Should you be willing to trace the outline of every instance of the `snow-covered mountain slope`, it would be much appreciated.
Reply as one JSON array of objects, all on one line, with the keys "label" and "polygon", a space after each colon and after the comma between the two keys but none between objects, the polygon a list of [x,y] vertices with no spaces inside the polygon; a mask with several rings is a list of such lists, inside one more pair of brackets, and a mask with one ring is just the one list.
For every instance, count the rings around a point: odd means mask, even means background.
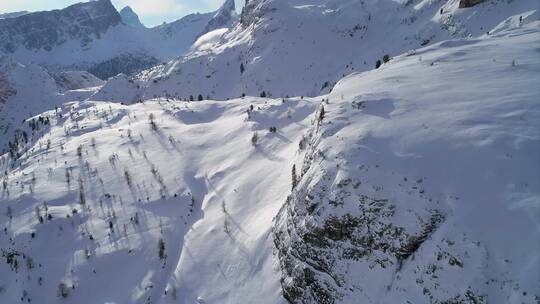
[{"label": "snow-covered mountain slope", "polygon": [[89,73],[74,71],[51,75],[47,70],[37,65],[24,65],[17,63],[9,56],[2,56],[0,62],[0,150],[3,155],[12,145],[16,143],[22,150],[29,145],[28,141],[27,122],[23,121],[27,118],[62,105],[66,101],[87,98],[93,94],[103,82]]},{"label": "snow-covered mountain slope", "polygon": [[132,25],[138,18],[132,10],[123,10],[123,17],[116,10],[109,0],[100,0],[76,4],[64,9],[26,14],[19,17],[0,20],[0,52],[13,56],[15,60],[23,64],[37,63],[54,72],[66,70],[86,70],[103,79],[122,73],[133,73],[180,56],[189,51],[191,45],[199,35],[204,34],[207,27],[214,24],[222,24],[227,27],[235,18],[234,13],[229,13],[230,20],[223,17],[230,8],[234,11],[234,4],[230,7],[230,1],[226,2],[224,7],[215,12],[203,14],[192,14],[172,23],[150,28]]},{"label": "snow-covered mountain slope", "polygon": [[8,144],[14,144],[13,138],[18,137],[22,141],[26,141],[22,131],[19,127],[24,119],[35,114],[48,110],[56,104],[60,104],[57,93],[58,89],[54,80],[47,71],[36,65],[24,66],[15,62],[10,57],[0,57],[0,150],[2,154],[7,152]]},{"label": "snow-covered mountain slope", "polygon": [[[408,55],[398,56],[378,70],[349,76],[338,83],[318,112],[319,119],[307,135],[305,156],[296,162],[296,185],[276,219],[274,237],[283,274],[284,296],[292,303],[536,303],[540,300],[539,282],[540,274],[539,212],[540,208],[540,59],[538,45],[540,23],[536,12],[531,22],[509,32],[502,30],[480,39],[453,40],[442,42]],[[504,25],[520,22],[517,16]]]},{"label": "snow-covered mountain slope", "polygon": [[53,74],[52,76],[56,81],[57,85],[60,90],[65,91],[97,87],[104,85],[105,81],[101,80],[90,73],[85,71],[65,71],[57,74]]},{"label": "snow-covered mountain slope", "polygon": [[[67,283],[67,303],[191,303],[199,299],[199,303],[240,303],[245,298],[253,300],[265,295],[272,303],[280,298],[279,273],[272,266],[270,232],[273,218],[285,198],[288,185],[288,168],[301,135],[307,129],[316,105],[314,101],[297,99],[288,101],[248,98],[227,103],[207,101],[198,103],[158,100],[125,107],[118,103],[76,102],[64,105],[59,112],[51,111],[35,117],[47,117],[50,122],[43,133],[29,139],[35,143],[19,160],[8,160],[8,155],[2,156],[2,168],[10,172],[3,179],[8,184],[0,195],[1,204],[16,215],[11,219],[2,215],[2,226],[7,229],[0,239],[0,247],[19,265],[0,263],[1,300],[10,302],[25,296],[41,303],[57,303],[59,283]],[[251,144],[254,131],[260,132],[257,147]],[[164,239],[163,255],[158,249],[159,239]],[[255,107],[249,118],[246,112],[251,104]],[[279,128],[275,134],[267,130],[272,126]],[[31,177],[32,184],[27,184],[26,177]]]},{"label": "snow-covered mountain slope", "polygon": [[235,98],[244,94],[255,96],[263,95],[280,97],[305,95],[312,96],[328,93],[338,80],[353,72],[370,70],[387,54],[391,57],[425,45],[452,38],[483,36],[508,17],[539,9],[536,0],[511,1],[491,0],[469,8],[459,8],[460,0],[439,1],[427,0],[396,1],[388,0],[369,1],[315,0],[304,1],[276,0],[250,0],[244,10],[241,23],[228,32],[213,36],[219,41],[213,48],[194,49],[190,54],[161,66],[141,73],[135,80],[141,89],[133,96],[123,96],[122,87],[105,86],[103,96],[114,99],[132,100],[136,95],[149,97],[171,95],[183,99],[200,94],[218,99]]},{"label": "snow-covered mountain slope", "polygon": [[215,12],[203,14],[196,13],[186,16],[179,20],[171,23],[158,26],[149,30],[156,39],[161,40],[160,44],[155,52],[159,54],[158,56],[164,60],[180,57],[188,52],[198,37],[217,28],[227,28],[233,25],[237,18],[235,10],[235,5],[233,0],[225,0],[224,5]]},{"label": "snow-covered mountain slope", "polygon": [[[446,41],[393,58],[379,69],[350,75],[338,83],[331,94],[312,98],[271,99],[248,97],[226,101],[185,102],[165,97],[126,106],[126,98],[107,100],[103,91],[117,87],[121,96],[138,95],[140,83],[120,74],[95,95],[93,89],[54,93],[55,82],[33,66],[11,65],[9,80],[18,93],[8,98],[3,116],[11,110],[11,129],[19,129],[18,136],[0,137],[18,145],[0,157],[0,228],[0,247],[3,259],[0,265],[0,302],[81,303],[313,303],[533,303],[539,299],[539,212],[540,76],[538,11],[522,11],[491,26],[492,34]],[[40,103],[35,89],[38,85],[51,88],[49,103]],[[38,84],[25,80],[37,74],[44,75]],[[26,69],[37,69],[29,75],[22,75]],[[500,9],[502,3],[484,8]],[[204,41],[217,41],[213,35]]]}]

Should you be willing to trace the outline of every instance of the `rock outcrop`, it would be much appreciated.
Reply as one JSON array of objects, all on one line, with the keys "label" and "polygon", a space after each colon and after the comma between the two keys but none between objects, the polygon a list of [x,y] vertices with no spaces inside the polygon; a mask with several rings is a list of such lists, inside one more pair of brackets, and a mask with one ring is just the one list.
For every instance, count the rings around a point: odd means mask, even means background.
[{"label": "rock outcrop", "polygon": [[0,49],[8,54],[13,53],[20,47],[24,47],[29,50],[50,50],[54,47],[65,43],[70,40],[77,40],[83,48],[111,27],[116,25],[121,22],[121,18],[117,11],[109,0],[100,0],[76,4],[62,10],[57,10],[32,13],[23,15],[16,18],[0,19]]},{"label": "rock outcrop", "polygon": [[460,0],[459,4],[459,8],[465,8],[474,6],[485,1],[486,0]]},{"label": "rock outcrop", "polygon": [[134,12],[132,8],[128,6],[126,6],[119,12],[124,23],[130,26],[137,27],[144,27],[144,26],[141,22],[138,15]]}]

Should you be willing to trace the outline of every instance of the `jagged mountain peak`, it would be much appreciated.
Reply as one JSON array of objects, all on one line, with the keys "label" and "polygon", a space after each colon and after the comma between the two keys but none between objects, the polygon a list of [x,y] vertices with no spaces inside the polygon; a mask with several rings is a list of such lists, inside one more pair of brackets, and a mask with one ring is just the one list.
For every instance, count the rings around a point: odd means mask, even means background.
[{"label": "jagged mountain peak", "polygon": [[109,0],[101,0],[75,4],[64,9],[58,10],[38,12],[23,15],[18,17],[5,19],[0,19],[0,49],[8,54],[16,52],[19,48],[23,47],[29,50],[37,51],[42,50],[49,51],[53,48],[63,44],[70,40],[78,40],[83,47],[92,41],[111,27],[116,25],[121,22],[121,18],[117,11]]},{"label": "jagged mountain peak", "polygon": [[218,11],[235,11],[236,7],[235,2],[235,0],[226,0],[224,4],[222,5]]},{"label": "jagged mountain peak", "polygon": [[[67,14],[75,12],[83,12],[87,14],[91,19],[103,17],[103,15],[112,15],[117,17],[121,17],[118,12],[110,0],[96,0],[98,1],[93,1],[77,3],[67,7],[63,9],[51,11],[54,12],[62,12]],[[48,13],[46,12],[37,12],[40,13]]]},{"label": "jagged mountain peak", "polygon": [[137,27],[144,27],[144,26],[141,22],[138,15],[137,14],[130,6],[126,6],[119,12],[123,22],[128,25],[130,26]]},{"label": "jagged mountain peak", "polygon": [[219,28],[228,27],[237,19],[235,0],[226,0],[224,4],[216,11],[212,19],[208,23],[204,30],[203,34],[207,33]]}]

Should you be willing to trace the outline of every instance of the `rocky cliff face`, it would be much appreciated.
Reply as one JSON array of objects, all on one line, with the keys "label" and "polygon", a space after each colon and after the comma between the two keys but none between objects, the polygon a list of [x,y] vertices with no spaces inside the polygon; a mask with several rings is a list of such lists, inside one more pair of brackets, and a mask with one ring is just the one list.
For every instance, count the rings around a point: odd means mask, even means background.
[{"label": "rocky cliff face", "polygon": [[74,90],[99,86],[104,84],[104,81],[87,72],[83,71],[67,71],[57,74],[53,74],[51,75],[54,79],[60,91]]},{"label": "rocky cliff face", "polygon": [[17,94],[17,90],[11,82],[9,78],[9,72],[15,68],[16,64],[12,59],[7,56],[0,54],[0,104],[6,103],[10,97]]},{"label": "rocky cliff face", "polygon": [[459,5],[460,8],[465,8],[474,6],[485,1],[486,0],[460,0]]},{"label": "rocky cliff face", "polygon": [[0,19],[0,49],[6,53],[14,53],[18,48],[23,47],[29,50],[49,50],[70,40],[77,40],[83,48],[97,38],[109,28],[116,25],[121,22],[121,18],[109,0],[101,0],[93,2],[83,3],[76,4],[65,9],[46,12],[40,12],[23,15],[16,18]]},{"label": "rocky cliff face", "polygon": [[16,94],[16,91],[12,86],[8,79],[7,75],[0,71],[0,104],[2,103],[6,103],[9,98],[10,97]]},{"label": "rocky cliff face", "polygon": [[[373,297],[391,285],[391,280],[383,279],[379,281],[380,285],[370,290],[363,280],[358,280],[359,274],[364,273],[376,277],[389,278],[400,270],[402,266],[437,229],[446,217],[438,203],[425,194],[423,181],[409,176],[400,176],[378,165],[358,162],[358,156],[349,149],[341,149],[327,156],[323,146],[327,146],[335,130],[315,127],[301,145],[308,145],[302,168],[298,173],[293,173],[293,185],[297,184],[277,217],[274,233],[274,240],[282,271],[282,284],[284,297],[291,303],[347,303],[351,299],[361,296]],[[388,188],[389,180],[395,187]]]},{"label": "rocky cliff face", "polygon": [[268,1],[264,0],[246,0],[241,14],[240,21],[243,26],[247,26],[254,23],[262,17],[264,13],[264,4]]},{"label": "rocky cliff face", "polygon": [[218,11],[214,14],[213,18],[209,21],[202,34],[207,33],[216,29],[230,27],[231,25],[237,18],[235,2],[234,0],[227,0]]},{"label": "rocky cliff face", "polygon": [[158,64],[160,62],[155,57],[139,53],[133,54],[129,53],[125,53],[100,63],[94,65],[88,68],[88,71],[99,78],[104,80],[122,73],[129,75],[145,69],[147,69]]},{"label": "rocky cliff face", "polygon": [[126,24],[130,26],[137,27],[144,27],[144,26],[141,22],[138,16],[133,10],[130,6],[126,6],[118,13],[121,15],[122,21]]}]

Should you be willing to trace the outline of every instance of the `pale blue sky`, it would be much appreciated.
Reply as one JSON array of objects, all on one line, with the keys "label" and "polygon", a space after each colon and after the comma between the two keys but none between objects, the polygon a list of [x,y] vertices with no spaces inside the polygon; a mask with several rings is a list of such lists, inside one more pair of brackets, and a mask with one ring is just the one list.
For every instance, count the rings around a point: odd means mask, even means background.
[{"label": "pale blue sky", "polygon": [[[212,11],[220,7],[226,0],[111,0],[117,9],[119,10],[128,5],[132,7],[140,17],[141,21],[148,26],[154,26],[163,23],[164,21],[168,22],[176,20],[188,14],[196,12],[207,12]],[[9,12],[25,10],[34,11],[48,10],[62,8],[78,2],[87,2],[83,0],[0,0],[0,12]],[[239,8],[243,0],[236,0],[237,5]]]}]

